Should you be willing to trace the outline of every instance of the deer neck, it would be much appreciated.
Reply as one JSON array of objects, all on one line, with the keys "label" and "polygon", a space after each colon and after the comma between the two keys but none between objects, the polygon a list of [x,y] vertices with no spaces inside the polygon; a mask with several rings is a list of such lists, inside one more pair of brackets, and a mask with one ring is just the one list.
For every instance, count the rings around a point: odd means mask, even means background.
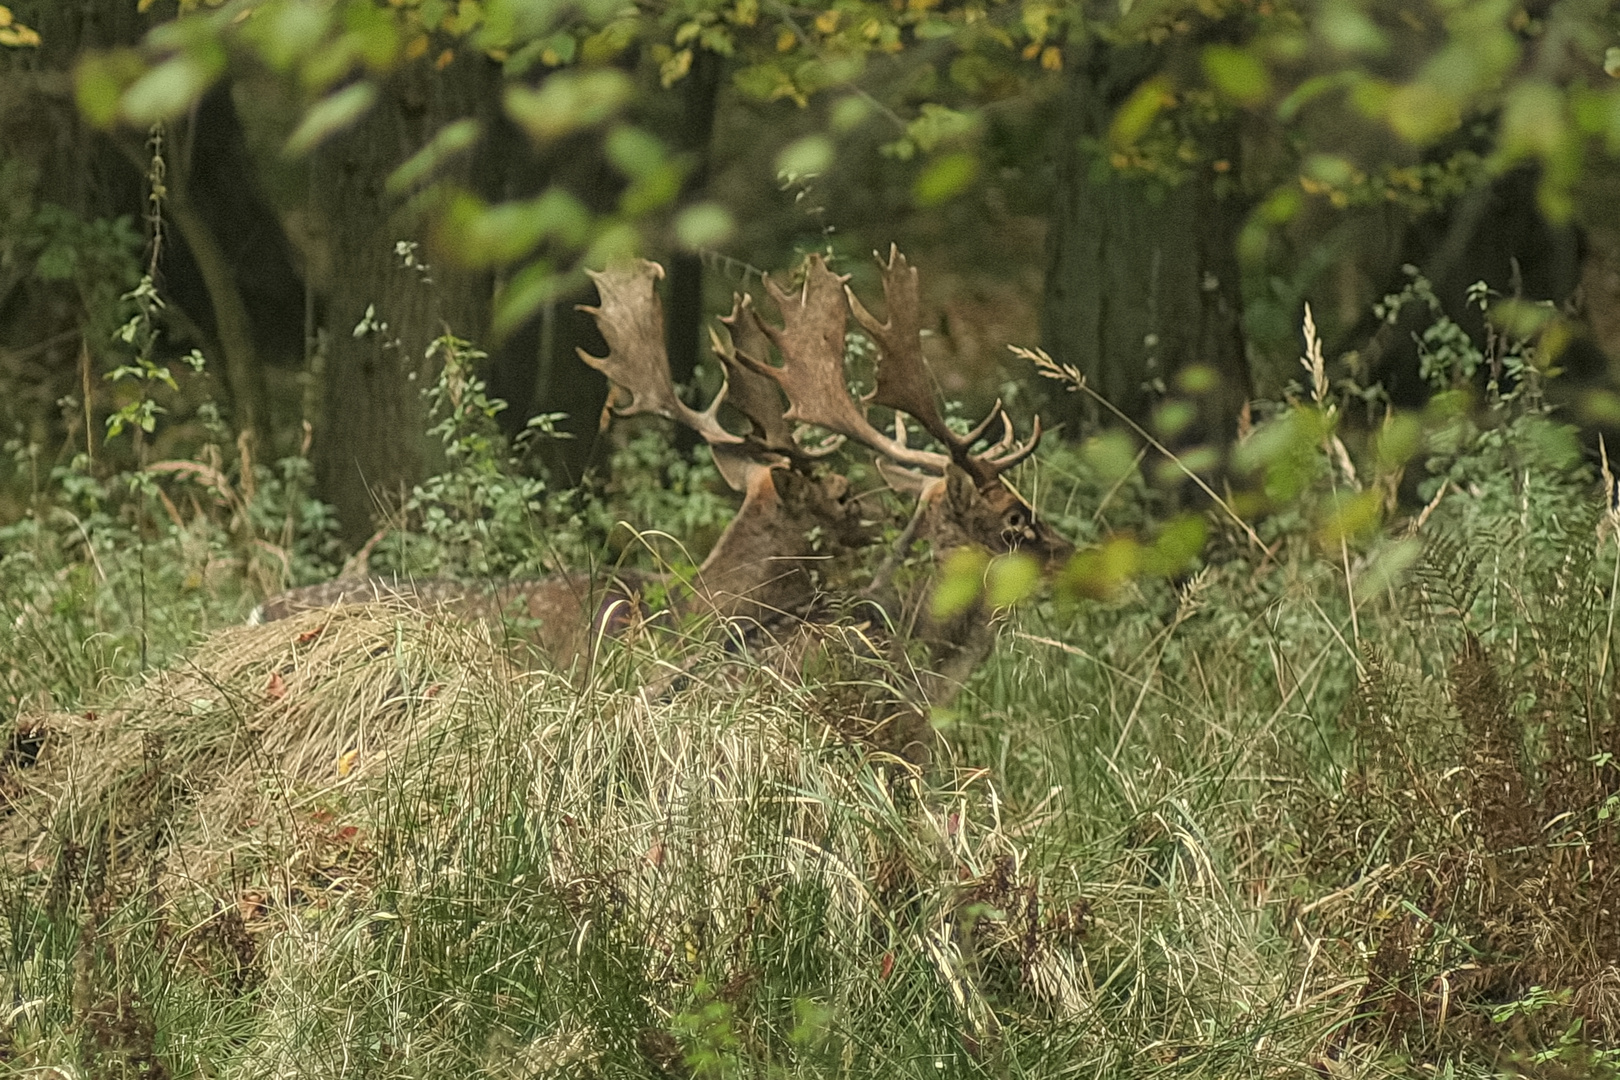
[{"label": "deer neck", "polygon": [[742,505],[696,573],[696,600],[702,610],[726,617],[740,616],[763,620],[786,614],[800,614],[813,604],[833,563],[872,541],[871,528],[860,521],[857,509],[848,496],[848,482],[835,474],[812,478],[787,469],[759,468],[749,476]]}]

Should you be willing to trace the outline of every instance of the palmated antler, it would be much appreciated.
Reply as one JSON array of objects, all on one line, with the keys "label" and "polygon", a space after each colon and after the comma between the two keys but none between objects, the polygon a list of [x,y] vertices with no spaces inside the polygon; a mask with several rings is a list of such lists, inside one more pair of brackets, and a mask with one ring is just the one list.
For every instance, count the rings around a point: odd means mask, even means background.
[{"label": "palmated antler", "polygon": [[642,259],[632,263],[589,274],[598,287],[600,306],[581,305],[579,309],[593,315],[610,350],[606,357],[595,357],[582,348],[577,350],[581,360],[608,376],[612,387],[606,408],[621,417],[650,413],[685,424],[716,449],[743,443],[743,439],[723,429],[716,416],[728,392],[724,385],[708,408],[700,412],[687,406],[677,395],[672,381],[664,337],[662,306],[655,283],[665,275],[661,265]]},{"label": "palmated antler", "polygon": [[[774,381],[757,370],[757,362],[768,355],[769,343],[755,316],[751,296],[735,293],[732,313],[719,319],[729,330],[729,341],[710,329],[711,349],[722,364],[730,391],[727,401],[751,423],[754,439],[768,452],[795,459],[806,452],[793,437],[793,426],[787,421],[781,393]],[[757,361],[753,366],[739,357],[739,353]]]},{"label": "palmated antler", "polygon": [[739,360],[760,374],[767,375],[780,386],[789,404],[785,420],[813,424],[864,444],[896,462],[941,475],[949,459],[942,455],[906,446],[903,425],[897,425],[897,437],[889,438],[872,426],[849,392],[844,371],[845,330],[849,313],[844,277],[830,272],[821,256],[812,254],[806,262],[804,287],[796,297],[787,293],[766,277],[766,288],[782,315],[783,327],[760,323],[782,356],[782,367],[769,366],[762,358],[738,352]]},{"label": "palmated antler", "polygon": [[[850,290],[844,289],[856,319],[879,346],[875,391],[866,400],[914,417],[932,437],[948,449],[951,459],[983,488],[996,484],[1002,473],[1030,455],[1038,444],[1043,431],[1037,416],[1029,440],[1018,444],[1011,421],[999,399],[985,420],[963,437],[951,430],[940,413],[921,346],[921,309],[917,270],[892,245],[888,260],[882,267],[887,321],[880,323]],[[982,453],[973,455],[972,447],[999,421],[1002,438]]]}]

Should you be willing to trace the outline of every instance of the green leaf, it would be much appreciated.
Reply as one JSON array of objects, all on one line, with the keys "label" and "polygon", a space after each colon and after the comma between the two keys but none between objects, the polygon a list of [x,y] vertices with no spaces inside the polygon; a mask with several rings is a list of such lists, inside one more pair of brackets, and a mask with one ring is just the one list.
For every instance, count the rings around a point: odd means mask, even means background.
[{"label": "green leaf", "polygon": [[1134,577],[1142,562],[1143,548],[1132,536],[1112,536],[1100,546],[1081,550],[1072,558],[1060,577],[1060,586],[1067,592],[1104,599],[1115,593],[1120,586]]},{"label": "green leaf", "polygon": [[371,108],[377,97],[377,87],[370,82],[362,81],[350,85],[324,98],[309,109],[302,121],[287,140],[285,153],[297,157],[307,153],[327,137],[355,123]]},{"label": "green leaf", "polygon": [[370,4],[346,4],[343,9],[347,32],[344,36],[351,52],[373,71],[383,71],[392,66],[398,57],[402,45],[400,24],[388,9]]},{"label": "green leaf", "polygon": [[473,196],[463,195],[454,200],[445,214],[438,230],[437,239],[451,257],[468,266],[479,267],[507,264],[529,253],[544,241],[553,240],[567,248],[576,248],[585,241],[590,225],[590,212],[576,197],[563,188],[553,187],[531,200],[489,206]]},{"label": "green leaf", "polygon": [[834,154],[833,142],[825,135],[813,134],[793,141],[778,154],[776,161],[777,175],[781,177],[801,178],[820,175],[831,165]]},{"label": "green leaf", "polygon": [[621,54],[635,41],[638,31],[638,19],[625,18],[613,21],[583,41],[580,50],[582,60],[588,63],[602,63],[612,60]]},{"label": "green leaf", "polygon": [[1530,158],[1548,160],[1557,155],[1569,133],[1563,95],[1554,85],[1540,81],[1528,81],[1512,88],[1508,93],[1502,118],[1499,153],[1504,163]]},{"label": "green leaf", "polygon": [[1172,439],[1186,429],[1196,418],[1196,409],[1189,401],[1176,399],[1171,399],[1163,402],[1155,409],[1152,418],[1153,425],[1157,433],[1163,438]]},{"label": "green leaf", "polygon": [[1314,28],[1332,48],[1348,54],[1374,56],[1387,52],[1388,44],[1382,31],[1351,0],[1330,0],[1321,7],[1314,21]]},{"label": "green leaf", "polygon": [[81,111],[95,127],[109,128],[116,122],[123,94],[148,68],[133,49],[120,49],[102,53],[88,53],[74,71],[76,100]]},{"label": "green leaf", "polygon": [[1110,141],[1117,146],[1128,146],[1137,142],[1154,122],[1162,110],[1175,102],[1168,77],[1161,75],[1148,80],[1138,87],[1118,110],[1110,126]]},{"label": "green leaf", "polygon": [[1174,379],[1178,389],[1185,393],[1193,395],[1201,395],[1213,392],[1219,387],[1220,381],[1219,373],[1211,365],[1196,363],[1179,371]]},{"label": "green leaf", "polygon": [[718,203],[706,202],[684,208],[675,216],[674,227],[677,238],[684,248],[695,251],[716,248],[727,242],[735,232],[735,222],[730,212]]},{"label": "green leaf", "polygon": [[835,132],[843,134],[853,130],[861,125],[872,113],[872,106],[866,98],[852,94],[838,100],[832,108],[829,119],[829,127]]},{"label": "green leaf", "polygon": [[946,561],[931,601],[931,610],[934,617],[941,619],[953,618],[970,610],[976,602],[982,590],[989,557],[983,550],[975,547],[964,547],[951,552]]},{"label": "green leaf", "polygon": [[593,267],[604,266],[634,257],[639,254],[641,243],[640,235],[633,225],[621,222],[610,226],[602,231],[586,251],[582,259],[583,265]]},{"label": "green leaf", "polygon": [[553,74],[537,89],[520,86],[508,87],[504,102],[508,115],[538,141],[545,142],[584,128],[595,126],[612,117],[630,100],[635,88],[628,75],[613,69],[595,69],[586,71],[560,71]]},{"label": "green leaf", "polygon": [[1584,423],[1611,427],[1620,426],[1620,396],[1611,391],[1601,390],[1592,390],[1583,394],[1580,400],[1580,417]]},{"label": "green leaf", "polygon": [[1395,471],[1413,459],[1422,448],[1423,426],[1416,417],[1408,413],[1393,414],[1376,435],[1374,443],[1374,454],[1379,470],[1386,473]]},{"label": "green leaf", "polygon": [[509,280],[497,295],[492,329],[497,337],[503,337],[517,329],[547,303],[553,302],[571,286],[570,276],[558,273],[550,262],[538,260],[522,269]]},{"label": "green leaf", "polygon": [[1204,50],[1202,59],[1205,73],[1213,86],[1238,103],[1252,106],[1265,99],[1271,93],[1271,77],[1263,62],[1249,50],[1225,45],[1211,45]]},{"label": "green leaf", "polygon": [[1373,599],[1399,582],[1407,570],[1417,563],[1423,552],[1423,541],[1415,536],[1390,543],[1375,554],[1354,581],[1353,594],[1358,603]]},{"label": "green leaf", "polygon": [[967,152],[956,152],[939,157],[927,165],[914,183],[913,192],[919,206],[928,207],[941,204],[961,194],[969,188],[977,177],[979,169],[978,159],[972,154]]},{"label": "green leaf", "polygon": [[1421,81],[1399,87],[1389,94],[1385,106],[1388,123],[1398,136],[1411,143],[1420,145],[1428,143],[1456,129],[1460,122],[1460,111],[1457,101],[1434,85]]},{"label": "green leaf", "polygon": [[392,195],[399,195],[415,186],[438,168],[444,162],[474,145],[481,133],[481,125],[474,119],[463,119],[445,126],[426,145],[392,173],[387,180],[385,190]]},{"label": "green leaf", "polygon": [[332,11],[332,5],[304,2],[267,6],[255,12],[255,16],[244,24],[244,34],[259,48],[259,53],[270,66],[279,71],[285,71],[312,52],[328,35]]},{"label": "green leaf", "polygon": [[1137,450],[1130,437],[1123,432],[1110,430],[1092,437],[1081,448],[1081,459],[1097,473],[1098,482],[1107,486],[1112,486],[1127,477],[1135,469]]},{"label": "green leaf", "polygon": [[1149,550],[1144,553],[1143,568],[1161,577],[1169,577],[1187,570],[1200,556],[1206,542],[1208,530],[1207,522],[1201,515],[1188,513],[1174,518],[1163,527]]},{"label": "green leaf", "polygon": [[986,598],[993,608],[1005,608],[1015,606],[1032,596],[1040,584],[1041,572],[1039,561],[1028,553],[1014,553],[998,557],[990,562],[986,576]]},{"label": "green leaf", "polygon": [[668,162],[634,179],[620,197],[620,209],[625,216],[633,220],[672,203],[679,196],[684,170],[677,162]]},{"label": "green leaf", "polygon": [[861,53],[820,57],[804,61],[795,68],[793,73],[794,83],[803,94],[814,94],[829,88],[850,84],[860,76],[864,67],[864,59]]},{"label": "green leaf", "polygon": [[980,125],[980,118],[977,113],[955,110],[930,102],[925,102],[920,108],[918,117],[907,125],[907,136],[926,153],[946,143],[967,139],[977,131]]},{"label": "green leaf", "polygon": [[1355,166],[1341,155],[1324,153],[1314,153],[1307,157],[1302,168],[1302,172],[1313,179],[1335,187],[1343,187],[1353,182],[1355,174]]},{"label": "green leaf", "polygon": [[638,127],[623,124],[613,129],[607,137],[604,148],[609,159],[622,174],[631,179],[645,176],[664,166],[667,158],[665,146],[657,137]]},{"label": "green leaf", "polygon": [[1325,547],[1331,547],[1369,532],[1378,526],[1382,516],[1382,492],[1370,489],[1364,491],[1340,497],[1321,523],[1317,531],[1317,541]]},{"label": "green leaf", "polygon": [[191,108],[220,74],[224,65],[223,53],[217,50],[204,50],[199,54],[183,53],[153,68],[140,78],[125,92],[122,102],[122,115],[132,123],[146,125],[178,116]]}]

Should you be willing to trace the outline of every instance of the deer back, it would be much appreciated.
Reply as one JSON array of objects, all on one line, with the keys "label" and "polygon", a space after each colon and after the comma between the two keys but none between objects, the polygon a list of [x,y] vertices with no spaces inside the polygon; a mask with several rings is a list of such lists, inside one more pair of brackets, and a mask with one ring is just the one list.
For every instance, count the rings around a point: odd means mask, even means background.
[{"label": "deer back", "polygon": [[591,659],[596,643],[603,636],[616,636],[648,615],[642,596],[645,587],[654,583],[652,576],[629,570],[610,575],[595,575],[579,572],[558,574],[546,578],[469,583],[440,579],[415,580],[379,577],[356,578],[294,588],[276,595],[254,612],[251,622],[268,623],[310,611],[367,603],[388,603],[459,618],[485,621],[510,630],[524,645],[535,648],[555,667],[564,670]]}]

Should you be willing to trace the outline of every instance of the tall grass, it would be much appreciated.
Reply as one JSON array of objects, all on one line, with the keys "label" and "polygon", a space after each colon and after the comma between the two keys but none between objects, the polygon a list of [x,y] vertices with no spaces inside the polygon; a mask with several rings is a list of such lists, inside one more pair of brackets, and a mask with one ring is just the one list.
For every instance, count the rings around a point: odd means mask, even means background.
[{"label": "tall grass", "polygon": [[[1178,579],[1125,576],[1083,598],[1052,596],[1005,614],[997,650],[950,709],[935,712],[941,751],[923,772],[841,731],[837,687],[790,682],[707,641],[651,633],[610,643],[588,672],[529,671],[491,631],[395,605],[353,607],[254,628],[238,626],[266,534],[250,512],[171,514],[150,484],[124,504],[64,473],[60,498],[8,533],[0,561],[0,957],[0,1070],[90,1077],[999,1076],[1611,1075],[1620,1052],[1620,776],[1614,640],[1620,535],[1567,431],[1512,401],[1436,421],[1421,513],[1384,532],[1335,533],[1351,478],[1321,395],[1250,438],[1307,467],[1298,481],[1262,460],[1263,488],[1293,492],[1276,513],[1242,528],[1220,513],[1200,566]],[[1167,512],[1131,462],[1113,471],[1095,445],[1047,452],[1029,484],[1069,536],[1100,543],[1121,528],[1149,532]],[[400,552],[476,547],[475,520],[449,539],[412,536]]]},{"label": "tall grass", "polygon": [[[1610,759],[1614,546],[1598,507],[1573,476],[1491,518],[1464,491],[1426,522],[1427,553],[1402,578],[1359,600],[1354,644],[1343,567],[1300,540],[1262,561],[1233,552],[1181,584],[1140,582],[1106,602],[1021,610],[943,728],[950,758],[925,776],[828,732],[813,687],[786,686],[729,658],[660,657],[648,641],[610,650],[584,684],[517,667],[484,631],[384,606],[214,633],[175,664],[73,703],[92,712],[29,711],[11,723],[4,784],[7,873],[0,891],[8,1062],[99,1075],[1008,1075],[1284,1075],[1310,1072],[1606,1068],[1614,1010],[1606,945],[1616,782]],[[648,682],[646,673],[679,661],[687,678]],[[1526,526],[1544,513],[1564,531],[1552,538]],[[1377,546],[1353,570],[1372,574]]]}]

